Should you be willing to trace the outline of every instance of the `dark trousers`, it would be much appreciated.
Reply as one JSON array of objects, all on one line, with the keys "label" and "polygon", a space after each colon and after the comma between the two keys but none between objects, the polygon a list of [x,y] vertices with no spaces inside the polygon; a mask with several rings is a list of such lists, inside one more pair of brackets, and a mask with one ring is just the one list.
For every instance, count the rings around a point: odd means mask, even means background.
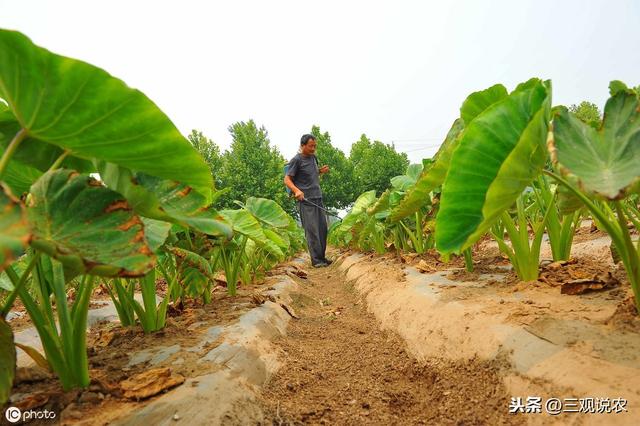
[{"label": "dark trousers", "polygon": [[[305,201],[298,202],[298,207],[300,214],[302,225],[304,229],[311,261],[313,265],[317,264],[325,260],[325,256],[327,236],[327,220],[325,212],[319,208]],[[324,208],[322,198],[309,198],[310,202]]]}]

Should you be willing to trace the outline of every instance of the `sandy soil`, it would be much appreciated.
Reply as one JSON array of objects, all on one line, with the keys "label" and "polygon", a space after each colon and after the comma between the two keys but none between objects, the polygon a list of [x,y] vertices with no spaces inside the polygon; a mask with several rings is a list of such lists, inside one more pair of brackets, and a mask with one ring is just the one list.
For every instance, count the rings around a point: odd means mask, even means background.
[{"label": "sandy soil", "polygon": [[477,361],[453,362],[433,358],[425,362],[419,362],[407,352],[405,343],[396,333],[380,330],[379,325],[351,284],[345,282],[344,275],[332,267],[320,270],[311,270],[307,280],[298,280],[301,290],[299,294],[292,295],[299,320],[290,323],[287,335],[274,342],[282,351],[283,367],[267,385],[263,394],[263,406],[271,424],[281,424],[518,424],[519,420],[507,415],[508,397],[499,375],[499,363]]},{"label": "sandy soil", "polygon": [[[57,380],[44,370],[34,365],[19,368],[11,399],[11,405],[22,409],[51,410],[57,413],[62,424],[108,424],[123,413],[133,412],[142,408],[149,400],[138,402],[137,398],[128,397],[123,390],[122,384],[141,374],[160,369],[170,368],[173,385],[218,371],[222,368],[219,363],[198,361],[219,345],[225,335],[224,331],[216,338],[211,338],[213,328],[222,330],[226,325],[234,324],[241,316],[257,306],[254,294],[270,289],[280,278],[274,277],[259,285],[244,286],[240,288],[236,297],[227,296],[225,288],[214,289],[212,303],[204,306],[198,301],[191,301],[179,309],[170,308],[165,329],[151,334],[145,334],[140,326],[124,328],[117,323],[109,322],[98,323],[90,329],[87,341],[91,382],[89,389],[63,392]],[[171,390],[168,386],[161,394]],[[160,370],[156,373],[160,375],[164,372]],[[275,270],[273,274],[283,271]]]},{"label": "sandy soil", "polygon": [[[635,311],[630,287],[623,269],[612,262],[606,238],[599,237],[576,243],[572,252],[574,258],[568,262],[543,262],[539,280],[531,282],[520,282],[496,247],[488,240],[474,249],[475,270],[471,273],[463,270],[460,258],[444,265],[435,253],[405,255],[389,254],[382,256],[346,252],[341,258],[340,268],[367,302],[368,309],[373,313],[383,329],[397,332],[406,343],[410,353],[418,360],[444,359],[455,362],[502,361],[500,375],[510,395],[570,398],[585,397],[614,398],[623,397],[628,401],[627,412],[614,415],[596,415],[573,416],[569,413],[558,417],[540,416],[526,418],[534,424],[637,424],[637,413],[640,408],[640,318]],[[562,293],[564,287],[580,283],[609,283],[601,289],[574,295]]]},{"label": "sandy soil", "polygon": [[[344,251],[331,254],[338,259],[330,268],[314,269],[294,263],[277,268],[270,273],[288,275],[299,284],[288,305],[278,304],[296,319],[289,322],[286,336],[277,337],[269,355],[270,367],[259,371],[252,380],[243,379],[251,396],[225,424],[240,424],[239,418],[262,424],[562,424],[632,424],[640,404],[640,326],[624,271],[612,262],[607,237],[583,228],[579,233],[569,262],[551,262],[548,247],[543,247],[540,278],[533,282],[520,282],[494,243],[486,239],[474,248],[474,272],[466,272],[461,257],[444,264],[436,252],[376,255]],[[179,389],[208,390],[206,377],[224,374],[228,383],[217,390],[219,397],[230,396],[230,383],[240,380],[229,362],[202,362],[223,345],[214,330],[237,322],[242,316],[269,299],[261,295],[277,278],[268,276],[266,284],[242,287],[236,298],[228,297],[222,288],[215,290],[213,303],[205,307],[196,302],[170,312],[166,330],[146,336],[139,327],[124,329],[113,323],[100,323],[89,331],[88,348],[93,381],[88,390],[62,392],[56,380],[37,368],[20,369],[11,403],[23,409],[46,408],[61,412],[64,424],[105,424],[123,413],[140,413],[149,401],[160,400],[161,395],[141,403],[122,394],[122,383],[156,368],[169,368],[186,381]],[[630,417],[529,417],[508,415],[509,397],[529,395],[548,397],[627,397]],[[578,283],[601,289],[577,295],[561,294],[566,285]],[[94,294],[96,303],[104,301],[106,294],[99,286]],[[18,328],[30,326],[27,318],[17,319]],[[163,412],[162,418],[170,423],[188,419],[173,419]],[[202,339],[213,331],[214,338]],[[257,405],[252,394],[259,393]]]}]

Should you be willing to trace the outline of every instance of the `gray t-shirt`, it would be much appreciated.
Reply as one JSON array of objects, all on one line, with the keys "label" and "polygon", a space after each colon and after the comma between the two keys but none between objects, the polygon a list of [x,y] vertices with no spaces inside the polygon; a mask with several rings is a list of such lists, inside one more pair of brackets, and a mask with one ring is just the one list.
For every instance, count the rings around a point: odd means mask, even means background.
[{"label": "gray t-shirt", "polygon": [[322,194],[319,182],[319,170],[316,155],[306,156],[299,153],[294,157],[292,158],[288,165],[287,175],[291,177],[294,184],[305,194],[305,198],[321,198]]}]

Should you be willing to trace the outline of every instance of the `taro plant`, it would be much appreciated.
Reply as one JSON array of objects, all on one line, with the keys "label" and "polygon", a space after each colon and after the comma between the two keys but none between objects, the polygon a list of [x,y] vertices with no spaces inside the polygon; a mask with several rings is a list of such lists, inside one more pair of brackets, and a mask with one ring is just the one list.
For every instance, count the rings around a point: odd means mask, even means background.
[{"label": "taro plant", "polygon": [[210,261],[195,252],[175,247],[168,247],[167,251],[174,255],[175,262],[176,266],[175,271],[175,275],[164,275],[167,282],[168,290],[167,297],[174,292],[173,289],[179,283],[185,294],[193,298],[201,297],[203,304],[207,304],[211,302],[212,283],[214,282],[213,273],[218,263],[218,256],[214,256]]},{"label": "taro plant", "polygon": [[[125,327],[136,325],[136,316],[145,333],[150,333],[164,329],[166,322],[166,316],[172,290],[177,285],[175,279],[168,283],[167,293],[158,304],[156,293],[156,274],[154,269],[141,278],[124,280],[116,277],[107,287],[108,291],[116,309],[121,325]],[[138,284],[141,291],[141,298],[142,302],[138,301],[135,296],[136,284]]]},{"label": "taro plant", "polygon": [[120,323],[124,327],[129,327],[136,324],[134,305],[135,291],[135,281],[131,280],[129,281],[116,278],[106,285],[107,290],[116,309]]},{"label": "taro plant", "polygon": [[[423,169],[399,197],[397,192],[387,191],[376,201],[375,195],[363,193],[342,223],[331,228],[330,238],[333,243],[352,244],[355,240],[361,248],[369,233],[377,242],[372,219],[363,214],[362,204],[369,205],[368,214],[384,214],[397,250],[423,251],[433,244],[427,239],[435,227],[435,244],[446,260],[451,253],[464,254],[466,269],[473,270],[471,246],[502,217],[505,225],[517,236],[527,232],[526,247],[530,255],[537,250],[529,245],[527,220],[523,221],[521,231],[511,217],[503,215],[516,201],[527,185],[540,174],[547,158],[545,144],[550,114],[550,82],[532,79],[520,85],[510,94],[501,84],[470,94],[460,108],[460,118],[455,120],[442,145],[432,160],[425,163]],[[413,215],[417,215],[413,226],[403,220]],[[436,217],[435,225],[430,217],[423,216],[425,211]],[[536,226],[541,239],[543,228]],[[525,253],[518,246],[517,253]],[[401,178],[400,183],[408,180]]]},{"label": "taro plant", "polygon": [[[429,241],[425,238],[424,227],[424,215],[423,208],[418,208],[414,213],[414,224],[406,223],[406,220],[399,220],[397,223],[406,234],[411,242],[413,250],[417,253],[424,253],[429,247]],[[408,167],[406,174],[394,177],[391,180],[393,191],[390,195],[389,205],[395,207],[401,199],[403,199],[407,191],[415,187],[417,181],[423,170],[423,165],[419,164],[413,164]],[[423,202],[423,204],[428,204],[429,197],[427,196]],[[428,167],[430,161],[428,159],[425,163]]]},{"label": "taro plant", "polygon": [[366,226],[367,222],[372,219],[367,213],[367,209],[375,204],[377,200],[375,190],[371,190],[364,193],[358,197],[349,213],[343,218],[341,222],[337,222],[330,228],[329,242],[344,246],[351,245],[357,245],[360,233]]},{"label": "taro plant", "polygon": [[[640,243],[633,243],[627,221],[633,219],[633,214],[625,206],[624,199],[638,192],[638,183],[640,179],[640,103],[637,92],[628,88],[620,81],[614,81],[609,85],[611,96],[605,105],[603,122],[597,130],[583,123],[565,108],[558,108],[553,117],[553,136],[548,143],[552,160],[559,173],[546,172],[582,202],[601,228],[609,234],[627,273],[635,298],[636,308],[640,314]],[[608,203],[612,206],[609,210]]]},{"label": "taro plant", "polygon": [[[470,247],[491,229],[502,250],[508,254],[522,280],[537,278],[539,253],[543,230],[547,230],[554,260],[569,259],[574,234],[582,216],[580,209],[585,206],[599,228],[611,235],[614,250],[625,267],[640,313],[640,242],[632,239],[629,227],[640,229],[638,198],[640,191],[640,103],[638,89],[629,89],[617,80],[610,84],[611,98],[607,101],[603,122],[597,127],[583,123],[564,107],[557,107],[551,114],[551,83],[534,78],[519,85],[510,93],[501,85],[471,94],[461,106],[461,117],[455,121],[440,149],[399,202],[391,203],[392,192],[386,191],[377,201],[372,194],[363,193],[343,222],[332,227],[330,237],[332,242],[347,245],[357,241],[360,246],[375,229],[360,205],[366,200],[370,215],[383,213],[389,223],[396,223],[412,215],[434,200],[433,192],[442,187],[435,225],[436,247],[446,257],[452,253],[464,253],[467,266],[471,266]],[[412,237],[407,223],[401,223],[392,233],[397,249],[408,249],[407,237],[415,250],[422,248],[415,232]],[[520,196],[528,186],[533,186],[538,213],[529,212]],[[550,154],[554,170],[544,170]],[[553,186],[542,173],[554,179],[558,185]],[[516,216],[507,213],[515,202]],[[504,238],[505,229],[510,238],[510,246]],[[531,227],[533,242],[528,234]]]},{"label": "taro plant", "polygon": [[465,128],[452,155],[448,171],[443,185],[440,208],[436,223],[436,243],[438,250],[444,253],[460,252],[472,246],[513,204],[525,188],[540,174],[547,158],[545,144],[550,114],[551,92],[550,83],[536,79],[520,84],[510,95],[502,92],[497,100],[476,115],[472,115],[470,121],[465,120]]},{"label": "taro plant", "polygon": [[[37,301],[31,296],[24,285],[20,285],[21,278],[14,274],[12,268],[7,269],[7,273],[14,283],[18,293],[40,336],[46,356],[46,361],[37,355],[33,358],[45,368],[50,369],[57,374],[64,389],[89,386],[88,361],[86,347],[86,324],[91,292],[95,276],[83,275],[74,303],[68,307],[64,268],[62,264],[45,256],[34,254],[31,259],[38,265],[33,275],[34,286],[37,294]],[[51,302],[51,295],[55,301],[56,314],[55,316]],[[27,349],[31,355],[34,350]]]},{"label": "taro plant", "polygon": [[[206,228],[209,232],[228,236],[232,231],[218,220],[218,215],[207,207],[212,199],[212,178],[206,164],[166,116],[143,94],[98,68],[84,62],[57,55],[35,45],[19,32],[0,30],[0,273],[4,270],[12,287],[2,307],[0,326],[2,378],[0,382],[0,405],[6,401],[15,368],[15,349],[4,319],[16,297],[20,297],[40,335],[46,356],[46,364],[57,374],[64,388],[88,386],[88,369],[85,344],[87,310],[94,276],[130,278],[143,276],[156,266],[156,258],[147,241],[148,237],[141,215]],[[66,299],[66,286],[72,279],[79,282],[75,300],[70,306]],[[108,187],[87,175],[97,171],[109,178]],[[13,266],[26,257],[28,264],[22,271]],[[35,289],[35,297],[25,290],[28,284]],[[55,316],[50,298],[56,301]]]},{"label": "taro plant", "polygon": [[[224,210],[220,212],[232,226],[237,235],[231,241],[222,241],[216,250],[226,277],[228,292],[232,295],[236,294],[238,278],[243,277],[245,282],[250,279],[248,272],[251,262],[248,256],[261,256],[261,263],[266,263],[268,258],[262,256],[268,253],[279,260],[283,259],[289,245],[279,234],[288,235],[291,223],[289,215],[273,200],[249,197],[241,209],[233,210]],[[254,250],[254,245],[263,248],[263,252]],[[250,247],[251,251],[246,251],[249,240],[253,242]]]},{"label": "taro plant", "polygon": [[[93,178],[67,170],[55,170],[46,173],[31,187],[26,210],[26,217],[31,228],[30,243],[33,252],[27,268],[20,277],[11,265],[6,266],[6,273],[13,283],[14,289],[9,299],[18,294],[24,304],[40,336],[49,366],[58,375],[64,388],[88,386],[88,369],[85,346],[87,313],[94,275],[113,276],[134,276],[143,274],[154,266],[155,260],[144,239],[142,223],[119,194],[103,186]],[[66,283],[81,274],[75,302],[72,307],[67,306]],[[25,287],[30,275],[36,290],[37,300],[31,296]],[[56,300],[57,322],[55,319],[50,301],[50,295]]]},{"label": "taro plant", "polygon": [[489,107],[507,96],[507,90],[503,85],[497,84],[484,90],[472,93],[465,100],[460,109],[460,117],[454,121],[442,144],[433,158],[423,169],[415,184],[401,201],[392,211],[390,217],[390,221],[397,221],[414,213],[430,199],[429,194],[441,186],[445,182],[450,166],[453,153],[458,146],[465,127]]},{"label": "taro plant", "polygon": [[[138,280],[141,289],[142,299],[142,304],[134,299],[132,305],[132,307],[136,314],[145,333],[149,333],[163,329],[166,321],[166,315],[170,294],[170,288],[167,293],[160,303],[157,303],[156,292],[156,275],[154,269]],[[167,283],[170,285],[173,283]]]},{"label": "taro plant", "polygon": [[[52,369],[66,389],[85,386],[89,383],[86,347],[86,320],[94,276],[116,279],[109,287],[123,324],[133,324],[135,315],[147,332],[163,327],[169,295],[157,305],[154,267],[159,269],[169,284],[169,294],[178,293],[176,283],[187,283],[186,288],[207,288],[216,267],[215,256],[204,260],[194,252],[166,243],[171,227],[182,231],[188,240],[191,234],[214,240],[218,246],[227,246],[234,237],[232,226],[210,206],[221,191],[214,193],[212,176],[204,161],[161,110],[143,94],[101,69],[81,61],[57,55],[35,45],[19,32],[0,30],[0,283],[7,294],[0,309],[0,405],[7,400],[15,372],[16,354],[11,330],[5,319],[16,297],[20,297],[40,335],[46,359],[30,348],[22,347],[40,363]],[[235,238],[248,237],[280,258],[285,253],[261,226],[249,230],[234,222],[234,228],[243,230]],[[286,221],[288,251],[300,245],[299,231],[293,232],[290,218]],[[70,305],[66,298],[66,285],[77,282],[76,298]],[[139,278],[143,303],[134,300],[135,286],[130,279]],[[90,177],[90,173],[99,173],[102,182]],[[284,235],[277,237],[284,247]],[[35,296],[26,289],[31,286]]]},{"label": "taro plant", "polygon": [[[449,172],[453,155],[461,141],[467,127],[479,116],[495,104],[507,97],[507,92],[503,85],[498,84],[481,91],[472,93],[465,100],[460,109],[460,117],[454,121],[443,143],[436,154],[430,162],[426,163],[414,186],[409,190],[407,194],[392,210],[388,220],[392,222],[401,222],[403,218],[417,213],[426,205],[432,205],[432,216],[436,216],[441,207],[433,202],[435,192],[440,192]],[[466,270],[473,271],[471,244],[457,251],[464,255]],[[449,256],[450,251],[441,251],[446,260]],[[433,224],[429,224],[430,229],[436,228]]]}]

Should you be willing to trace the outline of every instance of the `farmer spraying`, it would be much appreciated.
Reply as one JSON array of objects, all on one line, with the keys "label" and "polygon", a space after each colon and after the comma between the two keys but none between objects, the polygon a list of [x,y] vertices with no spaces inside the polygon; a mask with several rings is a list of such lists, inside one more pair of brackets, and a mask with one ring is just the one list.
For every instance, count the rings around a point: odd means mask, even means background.
[{"label": "farmer spraying", "polygon": [[298,203],[298,208],[305,234],[312,265],[319,268],[327,266],[332,262],[325,258],[327,235],[327,220],[322,199],[322,194],[319,182],[320,175],[328,172],[329,168],[326,164],[318,168],[318,161],[315,155],[317,144],[315,137],[309,134],[304,134],[301,139],[300,146],[300,152],[289,162],[284,179],[284,183],[292,192]]}]

